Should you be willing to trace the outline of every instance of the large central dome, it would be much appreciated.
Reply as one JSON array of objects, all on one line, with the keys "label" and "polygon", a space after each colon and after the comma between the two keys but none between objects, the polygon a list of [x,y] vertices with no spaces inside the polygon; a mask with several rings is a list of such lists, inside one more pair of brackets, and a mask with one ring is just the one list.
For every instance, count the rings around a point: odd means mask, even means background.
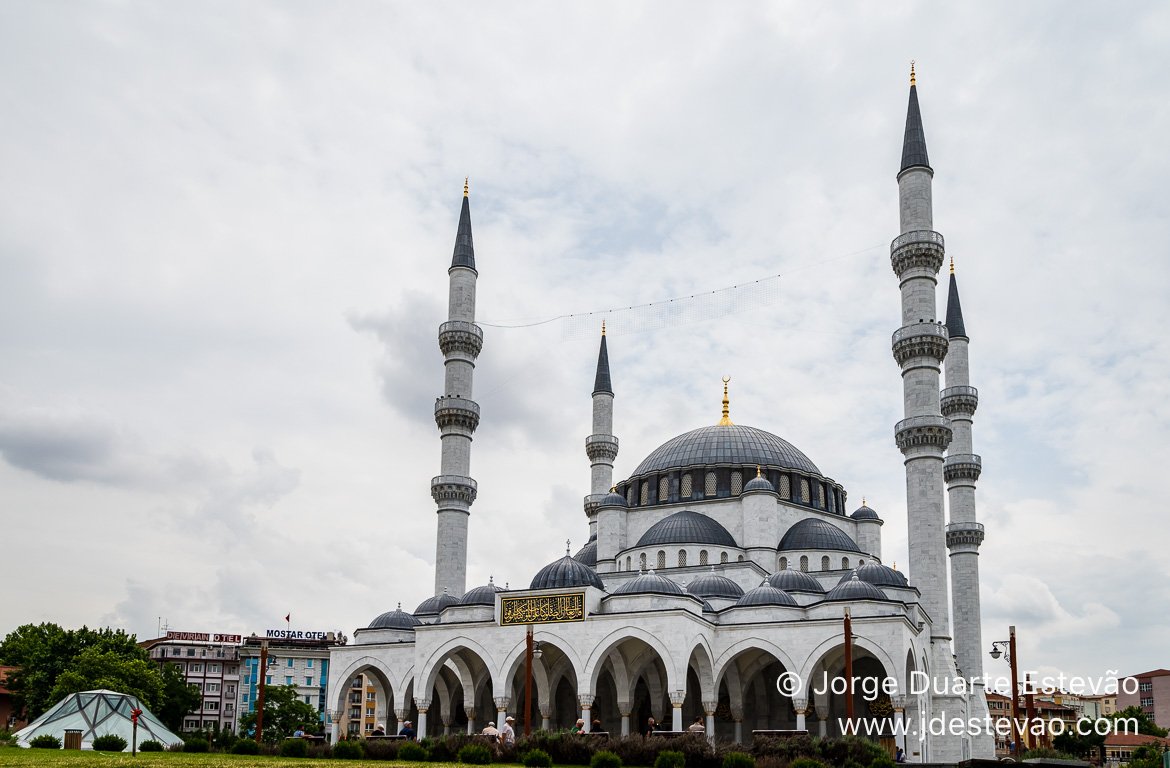
[{"label": "large central dome", "polygon": [[713,425],[699,428],[675,437],[654,450],[630,476],[637,477],[669,470],[701,466],[726,465],[750,465],[795,470],[820,476],[820,470],[798,449],[780,437],[754,427],[739,425]]}]

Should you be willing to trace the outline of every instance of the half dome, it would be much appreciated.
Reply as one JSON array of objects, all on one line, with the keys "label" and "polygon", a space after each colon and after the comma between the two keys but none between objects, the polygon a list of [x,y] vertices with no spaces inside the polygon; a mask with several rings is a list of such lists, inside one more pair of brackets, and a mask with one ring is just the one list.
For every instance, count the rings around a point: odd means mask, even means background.
[{"label": "half dome", "polygon": [[797,607],[796,601],[787,593],[768,584],[764,583],[750,590],[737,600],[734,607],[782,606]]},{"label": "half dome", "polygon": [[824,594],[825,590],[818,580],[806,572],[798,570],[785,569],[772,574],[767,580],[769,585],[788,592],[807,592],[819,594]]},{"label": "half dome", "polygon": [[472,589],[465,593],[459,601],[459,605],[479,605],[494,606],[496,593],[504,590],[493,583],[495,579],[489,579],[489,583]]},{"label": "half dome", "polygon": [[868,563],[855,569],[849,574],[844,575],[839,583],[843,584],[851,580],[854,575],[861,581],[880,587],[909,588],[908,580],[903,574],[890,567],[876,563]]},{"label": "half dome", "polygon": [[397,609],[382,614],[375,618],[369,625],[368,629],[392,629],[413,631],[421,622],[411,614],[401,610],[401,603],[399,603]]},{"label": "half dome", "polygon": [[779,543],[778,550],[834,550],[860,553],[860,550],[851,537],[836,526],[816,518],[806,518],[790,527]]},{"label": "half dome", "polygon": [[573,557],[577,561],[591,568],[596,568],[597,560],[597,547],[596,536],[594,533],[589,540]]},{"label": "half dome", "polygon": [[428,598],[418,605],[414,613],[414,617],[438,617],[444,609],[450,606],[459,604],[459,599],[445,592],[444,593]]},{"label": "half dome", "polygon": [[595,570],[567,555],[543,567],[533,579],[530,585],[530,589],[554,589],[587,586],[591,586],[604,590],[604,585]]},{"label": "half dome", "polygon": [[686,594],[680,586],[672,580],[657,574],[653,570],[645,574],[641,574],[618,587],[612,594],[616,595],[641,594],[682,595]]},{"label": "half dome", "polygon": [[793,470],[820,475],[820,470],[798,449],[780,437],[753,427],[742,425],[713,425],[699,428],[672,438],[649,454],[630,476],[635,477],[668,470],[710,465],[749,465]]},{"label": "half dome", "polygon": [[686,585],[686,592],[703,599],[712,598],[721,598],[738,600],[744,593],[742,588],[730,578],[712,572],[697,576]]},{"label": "half dome", "polygon": [[863,505],[853,512],[850,517],[855,520],[881,520],[877,512],[863,503]]},{"label": "half dome", "polygon": [[636,547],[682,544],[704,544],[716,546],[738,547],[730,532],[714,519],[702,514],[689,510],[683,510],[670,515],[651,526],[638,541]]}]

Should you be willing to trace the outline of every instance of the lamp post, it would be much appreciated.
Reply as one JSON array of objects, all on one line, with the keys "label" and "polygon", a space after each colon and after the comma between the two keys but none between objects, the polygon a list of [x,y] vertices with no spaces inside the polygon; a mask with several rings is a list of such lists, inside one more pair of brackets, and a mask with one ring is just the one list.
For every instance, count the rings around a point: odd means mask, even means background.
[{"label": "lamp post", "polygon": [[[1012,688],[1011,695],[1013,726],[1013,755],[1019,755],[1019,744],[1021,735],[1020,726],[1019,693],[1015,626],[1011,625],[1009,629],[1009,641],[995,641],[989,654],[994,659],[999,659],[1002,654],[1010,667]],[[1027,723],[1023,730],[1027,731]]]},{"label": "lamp post", "polygon": [[526,632],[525,670],[524,707],[524,733],[526,737],[531,735],[532,707],[531,703],[532,671],[533,661],[541,658],[542,653],[539,642],[534,640],[533,625],[528,625]]}]

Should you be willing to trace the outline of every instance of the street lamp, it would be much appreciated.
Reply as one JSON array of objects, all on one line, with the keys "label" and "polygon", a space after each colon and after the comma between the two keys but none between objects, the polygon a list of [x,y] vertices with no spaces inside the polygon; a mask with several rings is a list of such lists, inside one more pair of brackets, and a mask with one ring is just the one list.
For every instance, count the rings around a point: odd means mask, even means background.
[{"label": "street lamp", "polygon": [[[1009,641],[994,641],[989,655],[994,659],[999,659],[1002,654],[1010,666],[1011,676],[1011,695],[1013,726],[1013,754],[1018,755],[1021,733],[1019,729],[1020,723],[1018,676],[1017,665],[1016,642],[1015,626],[1009,626]],[[1025,732],[1028,724],[1025,724]]]}]

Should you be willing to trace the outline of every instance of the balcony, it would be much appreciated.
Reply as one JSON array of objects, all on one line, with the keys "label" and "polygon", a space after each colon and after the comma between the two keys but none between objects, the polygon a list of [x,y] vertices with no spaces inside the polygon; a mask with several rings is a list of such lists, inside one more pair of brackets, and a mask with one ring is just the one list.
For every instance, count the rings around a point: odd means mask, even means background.
[{"label": "balcony", "polygon": [[944,359],[949,345],[949,336],[945,325],[939,322],[923,322],[906,325],[893,332],[891,342],[893,357],[901,365],[915,358],[926,357],[938,363]]},{"label": "balcony", "polygon": [[985,530],[983,524],[975,522],[950,523],[946,527],[946,544],[948,548],[959,546],[972,546],[977,547],[984,541]]},{"label": "balcony", "polygon": [[903,234],[891,241],[891,265],[895,273],[901,278],[906,271],[915,270],[925,273],[921,276],[937,274],[943,263],[945,246],[941,233],[928,230],[915,230]]},{"label": "balcony", "polygon": [[897,423],[895,427],[895,436],[897,445],[904,454],[912,448],[925,447],[934,447],[940,451],[945,450],[952,440],[952,431],[949,420],[941,416],[925,415],[907,418]]},{"label": "balcony", "polygon": [[483,340],[483,333],[481,328],[472,322],[460,321],[447,321],[440,325],[438,338],[441,351],[446,356],[461,356],[474,360],[479,354],[482,348]]},{"label": "balcony", "polygon": [[970,386],[954,386],[942,390],[940,394],[940,401],[941,411],[944,416],[962,415],[971,416],[975,411],[978,404],[978,389]]}]

